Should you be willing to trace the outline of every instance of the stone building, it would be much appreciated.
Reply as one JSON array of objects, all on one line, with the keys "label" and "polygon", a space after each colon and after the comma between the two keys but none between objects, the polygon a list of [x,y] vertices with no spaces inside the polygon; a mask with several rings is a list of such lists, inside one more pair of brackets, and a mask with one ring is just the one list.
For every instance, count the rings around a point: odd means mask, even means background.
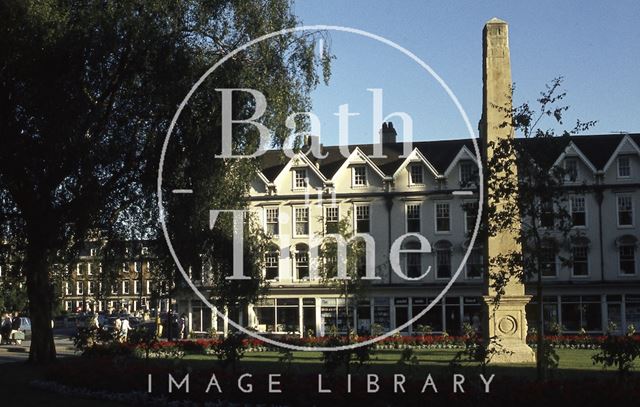
[{"label": "stone building", "polygon": [[[426,307],[441,291],[460,267],[476,217],[478,193],[472,182],[478,168],[471,139],[413,142],[404,157],[405,145],[395,140],[397,134],[390,122],[383,130],[383,158],[371,158],[373,145],[351,145],[346,159],[337,146],[321,147],[327,158],[317,159],[310,153],[299,153],[290,158],[284,157],[281,151],[269,151],[262,157],[262,169],[251,185],[250,206],[266,231],[272,235],[274,246],[265,256],[265,276],[270,282],[269,295],[256,305],[230,311],[233,320],[264,333],[324,334],[331,329],[346,332],[348,314],[350,326],[367,333],[374,323],[387,331],[402,325]],[[636,207],[640,204],[640,134],[572,136],[559,151],[548,151],[575,177],[565,185],[571,216],[582,237],[571,242],[550,260],[544,276],[544,317],[547,324],[559,323],[566,333],[576,333],[582,329],[590,333],[603,333],[611,320],[621,331],[631,324],[640,325],[640,278],[637,255],[638,224]],[[381,278],[372,282],[366,298],[351,304],[347,314],[345,296],[313,278],[314,250],[318,244],[317,237],[332,231],[337,221],[346,216],[355,233],[369,233],[375,243],[375,274]],[[403,330],[403,334],[414,334],[420,325],[429,325],[434,332],[460,333],[463,322],[478,327],[482,318],[483,270],[483,249],[476,245],[447,294],[426,314]],[[432,245],[431,253],[409,253],[400,255],[400,267],[410,277],[420,276],[429,266],[432,270],[421,281],[407,281],[390,272],[389,255],[392,243],[405,233],[421,233]],[[215,318],[210,310],[198,300],[184,300],[179,303],[180,312],[189,311],[192,331],[227,330],[223,318]],[[534,300],[526,307],[530,328],[538,317]],[[402,248],[411,248],[414,243],[406,239]],[[526,293],[534,295],[534,287],[527,285]],[[561,258],[573,258],[570,267]],[[578,194],[574,186],[583,186]]]},{"label": "stone building", "polygon": [[[62,310],[72,313],[77,312],[117,312],[124,311],[132,313],[147,311],[158,308],[158,301],[151,302],[152,297],[157,298],[157,288],[153,280],[150,269],[152,263],[154,259],[148,245],[140,241],[127,242],[124,253],[118,261],[114,261],[116,270],[105,275],[103,268],[104,262],[103,252],[104,248],[104,241],[89,241],[81,251],[76,262],[68,266],[59,280],[60,291],[59,296],[62,306]],[[161,304],[161,309],[166,309],[168,304]]]}]

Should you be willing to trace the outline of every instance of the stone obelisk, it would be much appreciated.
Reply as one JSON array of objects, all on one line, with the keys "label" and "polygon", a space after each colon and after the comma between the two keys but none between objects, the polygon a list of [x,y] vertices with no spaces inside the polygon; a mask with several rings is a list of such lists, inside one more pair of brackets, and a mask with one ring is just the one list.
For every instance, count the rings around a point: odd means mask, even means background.
[{"label": "stone obelisk", "polygon": [[[507,23],[495,17],[486,23],[483,32],[483,116],[479,127],[487,161],[493,156],[492,148],[488,147],[488,142],[515,137],[509,114],[512,107],[512,85]],[[494,301],[495,293],[490,280],[494,270],[490,266],[485,288],[485,316],[483,335],[490,349],[496,349],[490,357],[490,363],[514,363],[535,362],[535,354],[526,343],[527,325],[525,313],[525,306],[532,297],[525,295],[523,284],[515,278],[510,279],[497,305]],[[519,252],[521,248],[514,233],[505,231],[487,238],[485,250],[488,260],[502,253]],[[501,205],[498,201],[492,198],[492,187],[490,181],[485,183],[486,205]],[[517,178],[517,172],[514,168],[512,176]]]}]

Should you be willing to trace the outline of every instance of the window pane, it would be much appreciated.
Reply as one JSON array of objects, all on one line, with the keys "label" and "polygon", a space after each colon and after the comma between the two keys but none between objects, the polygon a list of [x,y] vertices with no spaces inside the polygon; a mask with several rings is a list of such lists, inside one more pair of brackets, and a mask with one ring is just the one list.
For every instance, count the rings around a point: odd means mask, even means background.
[{"label": "window pane", "polygon": [[450,229],[449,206],[449,203],[436,203],[436,231],[443,232],[448,232]]},{"label": "window pane", "polygon": [[406,214],[407,218],[407,233],[420,233],[420,204],[412,204],[407,206],[407,210]]}]

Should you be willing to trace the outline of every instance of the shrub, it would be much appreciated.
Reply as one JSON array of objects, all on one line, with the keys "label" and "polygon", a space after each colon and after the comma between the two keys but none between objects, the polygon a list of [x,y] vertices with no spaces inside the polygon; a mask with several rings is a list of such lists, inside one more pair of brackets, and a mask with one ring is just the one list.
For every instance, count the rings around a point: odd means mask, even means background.
[{"label": "shrub", "polygon": [[231,366],[233,371],[236,372],[237,362],[244,357],[245,345],[244,336],[240,334],[231,334],[214,346],[214,352],[218,358],[220,363],[224,367]]},{"label": "shrub", "polygon": [[601,351],[595,355],[592,356],[593,364],[601,364],[605,367],[616,366],[620,375],[624,375],[628,373],[635,359],[640,358],[640,344],[632,335],[620,336],[616,336],[608,334],[601,346]]}]

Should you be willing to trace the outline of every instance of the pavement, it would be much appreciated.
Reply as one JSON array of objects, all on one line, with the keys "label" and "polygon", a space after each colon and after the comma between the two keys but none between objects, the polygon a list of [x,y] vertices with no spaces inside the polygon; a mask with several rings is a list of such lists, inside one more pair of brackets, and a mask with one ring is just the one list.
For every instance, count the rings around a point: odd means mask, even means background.
[{"label": "pavement", "polygon": [[[12,362],[27,361],[29,354],[29,350],[31,342],[30,340],[25,340],[19,345],[0,345],[0,364]],[[61,329],[54,329],[54,342],[56,349],[57,355],[62,357],[67,356],[72,356],[76,354],[73,342],[70,338],[74,331],[72,328],[63,328]]]}]

